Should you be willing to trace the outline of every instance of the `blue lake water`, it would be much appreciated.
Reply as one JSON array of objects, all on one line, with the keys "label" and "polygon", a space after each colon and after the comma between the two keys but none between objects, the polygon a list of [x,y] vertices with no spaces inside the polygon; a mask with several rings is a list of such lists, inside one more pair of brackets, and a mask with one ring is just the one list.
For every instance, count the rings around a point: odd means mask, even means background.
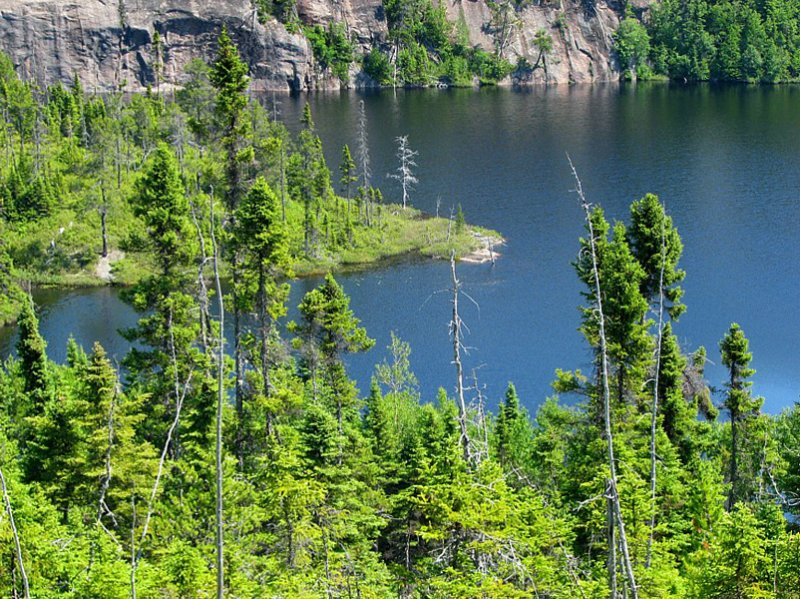
[{"label": "blue lake water", "polygon": [[[602,204],[609,218],[626,220],[630,202],[650,191],[661,195],[684,240],[685,302],[689,309],[674,328],[687,352],[705,344],[711,361],[706,376],[717,387],[725,381],[717,345],[732,321],[741,324],[750,340],[755,369],[754,391],[766,397],[765,409],[775,413],[800,398],[800,92],[799,86],[677,86],[661,84],[632,86],[606,85],[538,88],[521,91],[501,89],[322,94],[280,98],[282,117],[294,129],[304,102],[309,101],[334,174],[344,142],[355,147],[358,100],[365,99],[374,179],[391,201],[399,199],[398,185],[384,176],[396,167],[394,137],[408,134],[411,147],[419,152],[418,184],[411,203],[433,213],[439,201],[443,214],[460,202],[469,221],[499,230],[508,240],[496,265],[460,265],[459,275],[478,308],[465,300],[462,315],[469,328],[466,369],[475,369],[494,405],[512,380],[531,411],[549,394],[555,368],[589,368],[590,354],[578,331],[581,288],[571,266],[584,228],[565,154],[570,153],[590,201]],[[353,308],[377,343],[375,349],[350,360],[351,371],[364,391],[375,364],[385,357],[391,329],[412,345],[411,361],[425,399],[433,399],[438,386],[454,387],[449,336],[449,265],[426,261],[340,276]],[[62,359],[69,334],[88,347],[96,338],[119,358],[127,346],[114,332],[135,322],[135,314],[119,300],[114,289],[39,292],[37,299],[43,306],[42,329],[54,358]],[[292,304],[319,281],[307,278],[294,284]],[[13,331],[0,329],[0,356],[13,347]]]}]

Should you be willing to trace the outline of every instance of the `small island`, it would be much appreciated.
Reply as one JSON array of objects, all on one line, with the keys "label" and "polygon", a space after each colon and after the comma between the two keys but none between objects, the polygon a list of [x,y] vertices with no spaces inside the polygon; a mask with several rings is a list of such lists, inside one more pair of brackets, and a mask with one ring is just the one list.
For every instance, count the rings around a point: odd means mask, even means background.
[{"label": "small island", "polygon": [[[17,126],[2,129],[6,159],[0,174],[5,183],[0,191],[0,326],[14,321],[25,298],[21,288],[113,285],[132,286],[159,271],[158,249],[151,236],[173,237],[173,251],[191,251],[190,263],[208,279],[214,243],[226,248],[220,254],[220,277],[230,283],[243,274],[234,268],[252,237],[266,236],[267,196],[275,202],[275,218],[285,242],[287,258],[281,269],[282,279],[370,267],[405,260],[451,257],[472,262],[494,261],[503,240],[500,233],[468,224],[459,203],[441,205],[442,215],[430,215],[412,206],[416,164],[407,137],[399,137],[397,173],[389,174],[402,188],[402,203],[390,203],[377,184],[387,176],[371,172],[366,116],[362,105],[353,151],[345,144],[337,170],[329,169],[309,105],[304,109],[300,131],[293,135],[276,114],[245,94],[248,85],[246,70],[226,32],[221,35],[218,60],[213,67],[199,60],[191,64],[189,84],[170,96],[153,91],[136,96],[86,94],[77,75],[71,86],[52,85],[41,95],[32,83],[18,76],[6,55],[0,55],[0,72],[11,112],[20,116]],[[246,208],[241,205],[256,184],[267,190]]]}]

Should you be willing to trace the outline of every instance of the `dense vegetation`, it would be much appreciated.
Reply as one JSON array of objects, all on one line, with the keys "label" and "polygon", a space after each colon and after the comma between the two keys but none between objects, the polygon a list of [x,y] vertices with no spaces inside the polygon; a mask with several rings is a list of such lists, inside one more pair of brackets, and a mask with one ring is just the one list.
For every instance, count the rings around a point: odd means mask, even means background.
[{"label": "dense vegetation", "polygon": [[653,4],[644,24],[632,17],[624,20],[615,35],[615,43],[622,70],[638,72],[639,77],[648,78],[654,74],[687,81],[726,81],[773,82],[796,81],[800,75],[800,16],[796,3],[786,0],[763,2],[748,0],[665,0]]},{"label": "dense vegetation", "polygon": [[[136,343],[119,368],[98,344],[89,350],[70,342],[65,365],[49,361],[32,302],[16,290],[9,259],[0,271],[1,297],[12,293],[22,302],[17,353],[0,367],[0,595],[23,597],[335,597],[799,597],[800,537],[794,527],[800,489],[800,412],[795,408],[775,418],[760,413],[762,399],[751,395],[750,347],[742,329],[733,323],[718,347],[728,374],[718,406],[703,375],[706,350],[684,353],[674,332],[682,312],[681,238],[655,195],[632,203],[629,223],[611,223],[580,194],[588,231],[576,248],[575,272],[584,286],[580,328],[594,357],[592,372],[557,371],[552,396],[530,418],[511,384],[493,416],[478,389],[466,387],[460,361],[459,281],[453,261],[453,311],[454,371],[455,393],[422,394],[409,368],[409,345],[393,336],[390,359],[376,366],[368,395],[360,396],[344,365],[348,354],[366,352],[374,343],[349,307],[349,298],[331,275],[300,302],[298,320],[284,332],[277,322],[286,313],[287,280],[299,256],[321,254],[359,234],[379,230],[387,215],[374,192],[361,192],[360,203],[349,194],[360,172],[370,190],[363,130],[356,159],[344,148],[341,175],[345,196],[333,196],[309,109],[292,152],[284,129],[247,101],[245,68],[224,33],[216,62],[197,76],[173,105],[150,93],[117,106],[118,98],[88,99],[74,91],[52,92],[44,105],[33,102],[31,89],[8,74],[2,90],[9,123],[5,148],[14,159],[3,173],[4,228],[19,240],[64,208],[59,190],[84,189],[92,178],[110,210],[128,211],[129,230],[149,264],[126,294],[142,318],[125,336]],[[151,116],[154,129],[127,125],[113,114]],[[14,178],[25,155],[35,165],[20,185]],[[233,322],[234,338],[226,348],[222,321]],[[95,152],[84,146],[108,135],[110,141]],[[231,279],[223,296],[221,276]],[[463,214],[452,227],[464,229]]]}]

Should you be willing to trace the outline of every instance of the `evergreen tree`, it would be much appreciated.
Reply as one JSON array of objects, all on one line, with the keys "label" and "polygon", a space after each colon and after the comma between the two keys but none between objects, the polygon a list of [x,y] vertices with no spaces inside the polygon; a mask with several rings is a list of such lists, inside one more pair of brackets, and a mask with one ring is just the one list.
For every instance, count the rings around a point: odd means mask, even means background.
[{"label": "evergreen tree", "polygon": [[[274,361],[270,356],[270,344],[273,334],[278,334],[274,322],[286,313],[285,303],[289,292],[288,284],[279,282],[279,278],[289,273],[289,255],[287,234],[280,213],[279,199],[263,179],[259,177],[242,202],[237,212],[237,239],[242,248],[245,281],[236,284],[253,289],[239,293],[240,302],[253,297],[259,323],[258,330],[260,359],[257,366],[261,376],[262,386],[260,393],[267,399],[272,393],[269,372]],[[267,431],[272,434],[272,414],[270,410],[267,414]],[[255,285],[247,280],[255,276]]]},{"label": "evergreen tree", "polygon": [[753,356],[749,351],[749,342],[739,324],[733,323],[720,344],[722,363],[729,369],[729,378],[726,384],[727,396],[724,405],[730,416],[731,443],[730,448],[729,471],[730,492],[728,498],[728,506],[730,510],[738,502],[753,498],[757,481],[754,480],[756,473],[752,468],[752,451],[758,451],[758,446],[753,447],[754,441],[751,437],[754,422],[758,417],[763,398],[752,398],[749,387],[753,384],[748,380],[756,371],[748,366]]},{"label": "evergreen tree", "polygon": [[685,464],[698,454],[696,431],[697,406],[691,398],[685,398],[683,389],[686,360],[680,351],[677,339],[672,332],[671,324],[667,322],[664,326],[661,338],[659,380],[658,380],[663,430],[671,442],[677,448]]},{"label": "evergreen tree", "polygon": [[248,153],[244,151],[243,144],[249,133],[249,122],[245,117],[245,110],[247,103],[245,92],[248,86],[247,65],[241,61],[238,52],[229,35],[227,27],[223,27],[218,40],[217,55],[210,74],[210,80],[217,93],[215,110],[222,126],[223,144],[226,156],[226,181],[227,185],[226,202],[229,210],[235,210],[243,193],[241,174],[241,163],[248,159]]},{"label": "evergreen tree", "polygon": [[153,156],[145,167],[145,171],[137,183],[134,204],[134,214],[142,219],[147,229],[150,240],[153,245],[162,274],[162,281],[170,284],[176,267],[187,262],[193,248],[189,226],[189,205],[186,198],[175,155],[166,143],[159,143]]},{"label": "evergreen tree", "polygon": [[356,173],[356,165],[350,151],[349,146],[345,144],[342,150],[342,154],[341,163],[339,169],[341,173],[341,177],[340,181],[345,191],[347,203],[347,210],[349,216],[351,197],[351,185],[359,179]]},{"label": "evergreen tree", "polygon": [[16,349],[20,360],[24,389],[30,400],[30,407],[28,411],[32,414],[40,413],[51,396],[51,383],[46,352],[46,344],[39,331],[39,323],[34,310],[33,300],[29,297],[23,304],[22,311],[18,320],[18,340]]},{"label": "evergreen tree", "polygon": [[527,414],[521,407],[514,384],[509,383],[504,398],[499,407],[494,432],[494,436],[498,461],[501,465],[510,470],[524,465],[527,461],[527,454],[531,440]]},{"label": "evergreen tree", "polygon": [[[606,342],[610,365],[615,376],[616,397],[619,402],[625,400],[627,390],[634,396],[639,394],[650,359],[651,340],[647,332],[650,323],[646,319],[648,305],[640,290],[640,286],[645,277],[645,273],[630,251],[624,225],[619,222],[614,226],[612,239],[608,239],[609,226],[598,206],[591,213],[605,321]],[[599,345],[598,314],[595,308],[596,294],[592,266],[587,257],[588,240],[582,239],[579,258],[575,265],[578,275],[589,290],[583,294],[588,301],[588,306],[583,308],[583,324],[581,329],[592,347],[598,352]]]},{"label": "evergreen tree", "polygon": [[319,374],[321,370],[335,408],[337,420],[341,429],[344,416],[343,410],[354,407],[354,389],[352,383],[346,376],[343,359],[345,353],[356,353],[366,351],[374,345],[374,341],[368,337],[365,329],[358,326],[360,322],[349,308],[349,299],[332,275],[328,274],[321,286],[307,293],[298,307],[303,321],[293,328],[299,333],[298,344],[303,349],[303,362],[312,384],[314,397],[318,396]]},{"label": "evergreen tree", "polygon": [[683,246],[677,230],[672,223],[672,218],[666,215],[663,206],[656,195],[648,194],[630,206],[631,224],[628,230],[629,245],[632,253],[643,269],[645,275],[640,284],[641,295],[652,305],[657,304],[662,283],[661,274],[663,269],[663,291],[670,317],[676,320],[685,310],[685,306],[679,302],[684,292],[678,285],[685,278],[685,272],[677,267],[683,250]]}]

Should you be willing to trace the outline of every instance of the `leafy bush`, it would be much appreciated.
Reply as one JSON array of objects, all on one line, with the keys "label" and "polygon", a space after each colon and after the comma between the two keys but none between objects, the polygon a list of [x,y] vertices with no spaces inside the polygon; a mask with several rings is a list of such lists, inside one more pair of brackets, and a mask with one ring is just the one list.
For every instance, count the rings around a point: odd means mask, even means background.
[{"label": "leafy bush", "polygon": [[380,85],[390,85],[393,81],[393,68],[387,56],[377,48],[373,47],[368,54],[363,57],[363,71]]},{"label": "leafy bush", "polygon": [[343,25],[331,23],[326,30],[321,25],[305,28],[305,34],[311,44],[314,56],[317,61],[323,69],[329,69],[344,83],[349,82],[349,67],[354,59],[352,42],[349,40]]}]

